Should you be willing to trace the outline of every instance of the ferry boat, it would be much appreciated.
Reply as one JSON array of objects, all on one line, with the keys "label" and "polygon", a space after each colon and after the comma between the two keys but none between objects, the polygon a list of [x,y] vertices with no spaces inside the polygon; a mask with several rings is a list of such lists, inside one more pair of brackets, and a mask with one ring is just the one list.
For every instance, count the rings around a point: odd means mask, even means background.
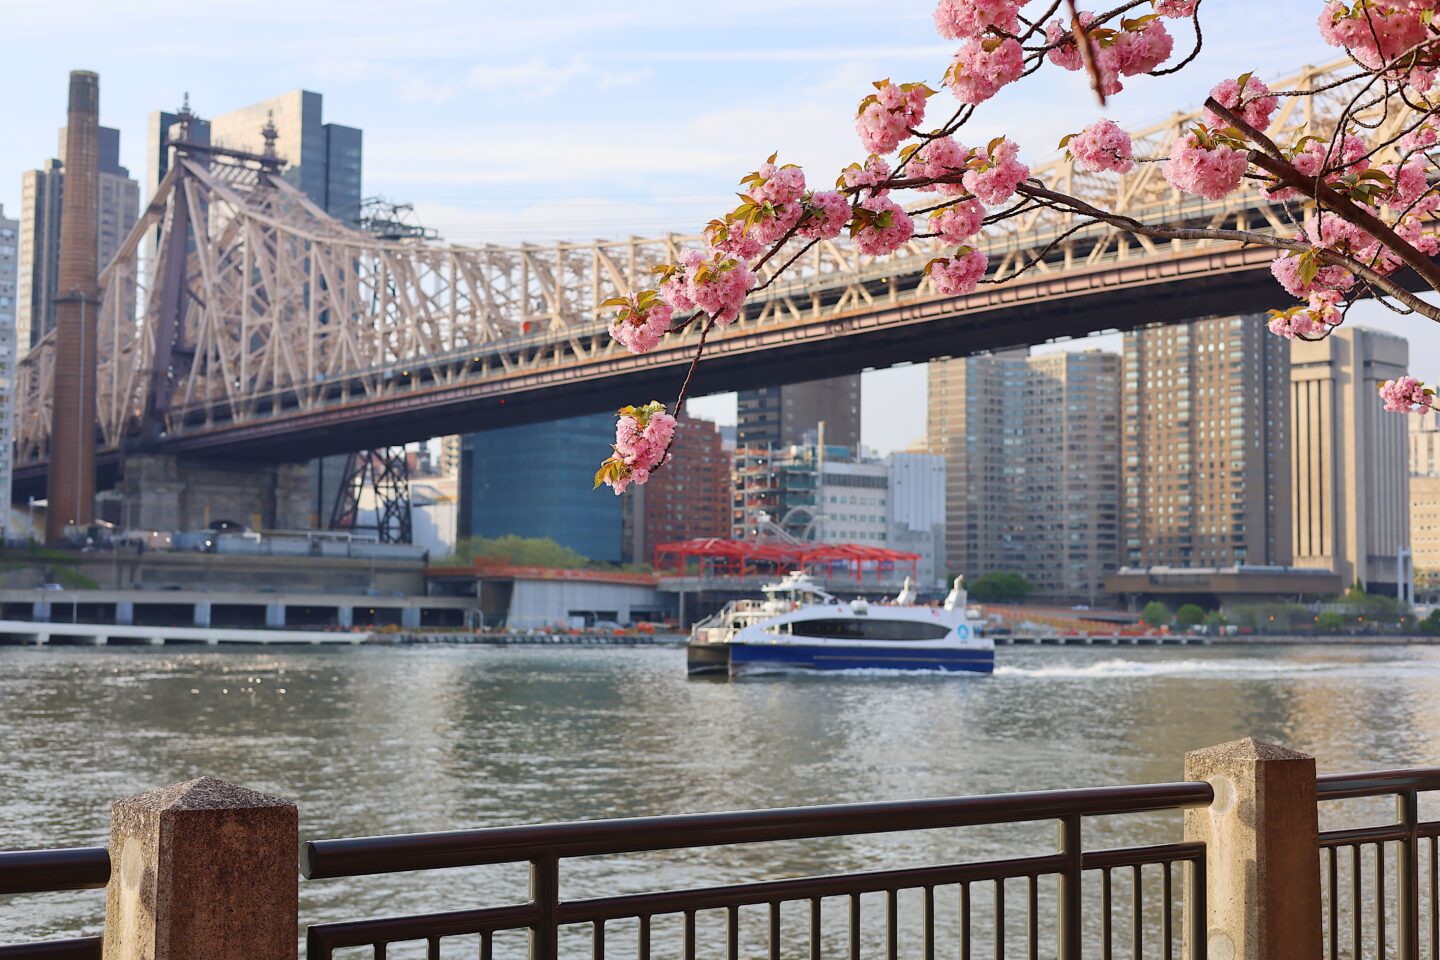
[{"label": "ferry boat", "polygon": [[737,600],[694,627],[687,650],[689,675],[716,674],[734,676],[759,672],[864,670],[869,669],[991,673],[994,666],[994,642],[983,635],[983,618],[968,606],[962,577],[957,577],[943,607],[915,605],[916,596],[908,577],[899,596],[888,602],[871,604],[863,599],[844,602],[821,590],[802,572],[793,572],[779,582],[763,587],[764,600]]}]

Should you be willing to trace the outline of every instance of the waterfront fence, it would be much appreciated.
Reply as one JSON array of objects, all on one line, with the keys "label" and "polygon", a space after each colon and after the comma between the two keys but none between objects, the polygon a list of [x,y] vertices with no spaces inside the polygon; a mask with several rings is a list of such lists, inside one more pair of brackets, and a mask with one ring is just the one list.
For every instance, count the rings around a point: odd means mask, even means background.
[{"label": "waterfront fence", "polygon": [[[1315,777],[1313,759],[1249,739],[1189,754],[1185,782],[923,800],[548,824],[414,835],[309,841],[301,850],[301,872],[311,884],[334,878],[507,864],[529,872],[528,900],[474,909],[310,924],[303,929],[308,960],[388,955],[557,958],[575,956],[779,958],[1018,957],[1253,960],[1323,956],[1329,960],[1440,958],[1440,822],[1420,819],[1420,794],[1440,790],[1440,768]],[[117,803],[110,847],[0,853],[0,895],[107,888],[106,960],[297,957],[296,819],[293,805],[206,778]],[[566,865],[581,859],[654,853],[678,858],[695,849],[1048,822],[1055,824],[1054,851],[1006,858],[754,879],[739,883],[573,898],[561,894]],[[1184,810],[1184,840],[1142,846],[1097,849],[1086,842],[1092,818],[1126,818]],[[101,937],[0,947],[0,960],[102,957]],[[1356,803],[1366,823],[1320,831],[1318,808],[1347,809]],[[1374,814],[1375,798],[1394,800],[1394,821]]]}]

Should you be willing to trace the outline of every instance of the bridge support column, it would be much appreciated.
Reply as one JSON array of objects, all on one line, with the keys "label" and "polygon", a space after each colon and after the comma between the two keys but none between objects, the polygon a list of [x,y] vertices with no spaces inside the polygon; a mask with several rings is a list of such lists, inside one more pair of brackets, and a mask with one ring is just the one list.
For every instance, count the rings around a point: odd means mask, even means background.
[{"label": "bridge support column", "polygon": [[266,605],[265,623],[268,628],[283,628],[286,624],[286,609],[284,604],[276,603],[270,603]]},{"label": "bridge support column", "polygon": [[339,606],[336,611],[337,621],[337,625],[342,628],[351,628],[354,624],[354,608],[351,606]]},{"label": "bridge support column", "polygon": [[33,605],[32,619],[38,622],[50,622],[52,615],[51,603],[47,600],[37,600]]},{"label": "bridge support column", "polygon": [[211,627],[211,622],[212,606],[210,601],[197,601],[194,606],[194,613],[193,622],[195,627]]},{"label": "bridge support column", "polygon": [[264,464],[216,462],[158,454],[127,456],[124,476],[118,486],[122,504],[123,525],[132,530],[174,531],[203,529],[220,520],[255,528],[282,529],[306,529],[309,524],[310,480],[305,464]]},{"label": "bridge support column", "polygon": [[[1206,848],[1205,929],[1210,960],[1280,960],[1322,956],[1315,763],[1312,757],[1250,737],[1186,754],[1185,780],[1210,782],[1215,792],[1210,807],[1185,811],[1185,840],[1205,842]],[[1202,924],[1187,922],[1187,931]]]},{"label": "bridge support column", "polygon": [[116,611],[115,616],[117,625],[130,626],[134,624],[134,605],[133,601],[119,601],[116,605]]},{"label": "bridge support column", "polygon": [[408,629],[418,629],[421,625],[421,608],[417,606],[404,606],[401,612],[401,626]]}]

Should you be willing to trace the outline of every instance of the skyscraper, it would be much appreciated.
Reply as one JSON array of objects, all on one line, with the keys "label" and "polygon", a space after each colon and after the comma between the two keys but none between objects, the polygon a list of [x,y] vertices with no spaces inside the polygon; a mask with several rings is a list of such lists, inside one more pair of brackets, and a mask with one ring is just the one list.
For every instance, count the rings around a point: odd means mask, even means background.
[{"label": "skyscraper", "polygon": [[1404,375],[1408,365],[1408,342],[1403,338],[1368,328],[1344,325],[1319,342],[1294,341],[1291,350],[1292,442],[1294,563],[1298,566],[1330,568],[1345,584],[1358,582],[1375,592],[1393,593],[1410,572],[1397,566],[1397,555],[1410,549],[1408,442],[1405,418],[1385,412],[1375,397],[1381,382]]},{"label": "skyscraper", "polygon": [[532,425],[500,428],[466,436],[462,441],[458,536],[492,538],[511,534],[529,538],[549,538],[594,560],[616,562],[621,560],[621,500],[607,487],[591,489],[599,451],[607,450],[615,435],[615,418],[606,413]]},{"label": "skyscraper", "polygon": [[1122,562],[1129,567],[1214,567],[1238,564],[1289,566],[1292,557],[1289,414],[1289,343],[1269,332],[1257,317],[1232,317],[1147,327],[1125,334],[1123,447],[1124,467],[1124,527]]},{"label": "skyscraper", "polygon": [[1405,418],[1408,423],[1409,433],[1409,466],[1411,475],[1440,476],[1440,415],[1432,412],[1422,416],[1410,415]]},{"label": "skyscraper", "polygon": [[19,221],[5,217],[4,207],[0,204],[0,542],[13,534],[10,527],[13,456],[14,417],[17,352],[16,345],[16,302],[17,298]]},{"label": "skyscraper", "polygon": [[859,374],[822,380],[740,391],[737,402],[737,448],[761,450],[818,443],[818,423],[825,422],[824,443],[856,449],[860,442],[860,420],[861,386]]},{"label": "skyscraper", "polygon": [[1019,573],[1034,585],[1037,597],[1050,600],[1092,600],[1102,591],[1105,575],[1116,570],[1120,519],[1119,412],[1120,356],[1091,350],[1031,356],[1018,352],[936,361],[929,366],[927,448],[945,459],[947,572],[975,577],[988,572]]},{"label": "skyscraper", "polygon": [[634,531],[637,549],[632,550],[631,562],[644,563],[651,562],[657,544],[697,538],[726,537],[730,531],[730,455],[724,449],[720,433],[714,422],[685,416],[678,420],[671,462],[655,473],[645,485],[630,488],[622,499],[632,512],[639,528]]},{"label": "skyscraper", "polygon": [[272,121],[278,133],[277,152],[286,162],[282,175],[337,220],[350,224],[358,220],[361,206],[362,133],[360,129],[322,121],[322,94],[303,90],[295,90],[249,106],[215,116],[210,122],[210,141],[213,145],[259,153],[264,149],[263,129]]},{"label": "skyscraper", "polygon": [[158,186],[168,172],[171,160],[168,144],[180,138],[179,126],[183,121],[188,127],[184,138],[192,143],[210,144],[210,123],[189,113],[188,96],[185,103],[178,112],[157,111],[150,113],[147,123],[146,150],[147,157],[145,187],[147,197],[153,196]]},{"label": "skyscraper", "polygon": [[[20,237],[17,324],[17,348],[22,355],[54,327],[61,238],[60,216],[64,189],[64,165],[61,159],[49,159],[38,169],[23,173]],[[96,239],[98,265],[102,271],[119,250],[139,217],[139,185],[119,162],[120,134],[118,129],[99,127],[98,151],[99,169]],[[66,129],[59,133],[60,157],[66,154]]]},{"label": "skyscraper", "polygon": [[888,525],[886,546],[894,550],[919,554],[921,559],[917,565],[918,587],[940,586],[947,578],[945,549],[946,537],[946,503],[945,463],[943,456],[920,452],[894,452],[886,459],[889,475],[886,515]]}]

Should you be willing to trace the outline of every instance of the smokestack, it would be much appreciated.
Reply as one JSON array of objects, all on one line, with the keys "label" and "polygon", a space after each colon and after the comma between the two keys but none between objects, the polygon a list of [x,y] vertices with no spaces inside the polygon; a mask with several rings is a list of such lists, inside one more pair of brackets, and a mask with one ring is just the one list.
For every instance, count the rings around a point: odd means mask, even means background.
[{"label": "smokestack", "polygon": [[56,318],[56,341],[50,453],[47,483],[46,542],[52,545],[62,541],[67,525],[87,525],[94,520],[95,477],[97,316],[99,305],[97,238],[98,228],[98,121],[99,89],[98,74],[88,71],[72,71],[70,78],[61,221]]}]

